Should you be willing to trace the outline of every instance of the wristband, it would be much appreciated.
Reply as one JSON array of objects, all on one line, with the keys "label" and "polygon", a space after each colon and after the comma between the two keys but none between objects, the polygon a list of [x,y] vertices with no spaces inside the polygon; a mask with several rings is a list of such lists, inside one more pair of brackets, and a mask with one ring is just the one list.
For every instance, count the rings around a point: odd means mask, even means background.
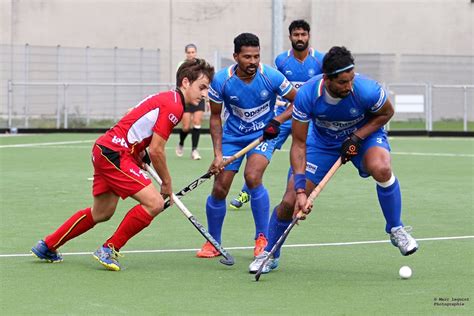
[{"label": "wristband", "polygon": [[305,190],[306,186],[306,178],[305,174],[294,174],[294,190],[297,191],[298,189],[302,189]]}]

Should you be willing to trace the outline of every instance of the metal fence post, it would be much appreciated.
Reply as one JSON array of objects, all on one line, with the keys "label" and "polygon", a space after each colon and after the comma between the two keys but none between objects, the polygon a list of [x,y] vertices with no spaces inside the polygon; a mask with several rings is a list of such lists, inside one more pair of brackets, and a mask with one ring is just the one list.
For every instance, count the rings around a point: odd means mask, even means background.
[{"label": "metal fence post", "polygon": [[64,128],[67,129],[68,127],[68,115],[67,98],[67,93],[66,91],[68,87],[68,85],[69,84],[65,83],[63,85],[63,101],[64,121]]},{"label": "metal fence post", "polygon": [[468,114],[467,97],[467,86],[463,86],[464,99],[463,114],[463,130],[466,132],[468,129]]},{"label": "metal fence post", "polygon": [[8,128],[10,129],[12,126],[12,116],[13,108],[12,110],[13,104],[13,88],[12,81],[10,80],[8,80],[8,87],[7,85],[8,93],[8,101],[7,99],[8,105]]},{"label": "metal fence post", "polygon": [[86,126],[89,126],[90,122],[90,97],[89,84],[88,86],[89,80],[89,50],[90,52],[89,46],[86,46],[85,51],[85,77],[87,85],[86,86]]},{"label": "metal fence post", "polygon": [[117,84],[116,86],[117,80],[117,53],[118,47],[114,47],[113,60],[113,68],[114,66],[113,75],[114,76],[113,79],[114,84],[113,91],[113,120],[116,121],[117,113]]},{"label": "metal fence post", "polygon": [[433,115],[432,110],[433,112],[432,103],[432,96],[433,92],[432,85],[433,84],[429,83],[427,88],[428,90],[428,100],[427,104],[428,108],[427,112],[427,116],[426,121],[427,119],[426,125],[426,129],[431,132],[433,129]]},{"label": "metal fence post", "polygon": [[29,48],[29,43],[25,44],[24,69],[24,75],[26,84],[24,87],[24,123],[26,128],[30,127],[29,126],[29,107],[28,92],[29,72],[29,61],[30,57]]},{"label": "metal fence post", "polygon": [[[60,85],[58,85],[56,90],[57,100],[57,105],[56,124],[56,128],[59,129],[61,125],[61,110],[60,93],[60,89],[61,89]],[[57,45],[56,51],[57,51],[56,61],[57,81],[60,82],[61,80],[60,60],[60,45]]]}]

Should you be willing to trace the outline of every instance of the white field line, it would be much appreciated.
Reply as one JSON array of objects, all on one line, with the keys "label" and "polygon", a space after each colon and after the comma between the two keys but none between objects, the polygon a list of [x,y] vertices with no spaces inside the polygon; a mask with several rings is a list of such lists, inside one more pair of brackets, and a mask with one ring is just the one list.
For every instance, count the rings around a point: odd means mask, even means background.
[{"label": "white field line", "polygon": [[80,140],[76,141],[71,141],[55,142],[37,143],[17,144],[4,145],[0,145],[0,148],[12,148],[31,147],[45,146],[56,145],[63,145],[72,144],[87,143],[91,143],[95,141],[93,140]]},{"label": "white field line", "polygon": [[[56,142],[40,143],[20,144],[4,145],[0,145],[0,149],[5,148],[31,148],[29,147],[39,148],[52,149],[50,148],[59,149],[75,149],[90,148],[90,146],[60,146],[63,145],[75,144],[86,143],[91,143],[95,140],[82,140],[78,141],[72,141]],[[431,153],[409,152],[393,152],[390,154],[397,155],[420,156],[427,156],[431,157],[435,156],[442,157],[465,157],[474,158],[474,154],[456,153]],[[214,148],[207,147],[202,147],[198,150],[205,151],[210,151]],[[289,152],[289,149],[283,149],[279,151],[285,152]],[[171,150],[175,147],[166,147],[167,150]]]},{"label": "white field line", "polygon": [[[361,245],[368,244],[372,244],[389,243],[389,240],[380,240],[376,241],[359,241],[349,242],[327,243],[304,244],[282,245],[286,248],[309,247],[320,247],[343,246]],[[135,250],[121,251],[122,254],[139,253],[165,253],[188,252],[195,252],[200,249],[188,248],[184,249],[167,249],[145,250]],[[455,236],[451,237],[440,237],[422,238],[418,238],[417,241],[440,241],[451,240],[470,239],[474,239],[474,236]],[[0,254],[0,258],[23,257],[29,257],[33,254]],[[255,246],[242,246],[238,247],[226,247],[225,250],[240,250],[253,249]],[[93,252],[69,252],[67,253],[62,253],[62,255],[91,255]]]}]

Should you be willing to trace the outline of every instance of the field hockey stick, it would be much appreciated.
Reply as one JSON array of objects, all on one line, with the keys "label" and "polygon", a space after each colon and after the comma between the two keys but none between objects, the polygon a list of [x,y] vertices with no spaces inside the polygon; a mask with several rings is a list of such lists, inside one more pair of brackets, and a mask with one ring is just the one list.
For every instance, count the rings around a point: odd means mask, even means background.
[{"label": "field hockey stick", "polygon": [[[292,229],[294,227],[304,214],[301,209],[296,216],[295,216],[290,224],[279,238],[260,266],[256,273],[255,280],[258,281],[262,273],[264,267],[277,250],[279,249],[285,240]],[[342,163],[340,157],[333,165],[320,182],[313,190],[307,199],[305,210],[309,209],[312,205],[315,199],[320,193],[324,188],[329,180],[330,180]]]},{"label": "field hockey stick", "polygon": [[[193,225],[215,248],[224,258],[220,260],[221,263],[230,266],[235,263],[234,259],[209,233],[198,221],[177,196],[173,193],[171,197],[177,206]],[[161,187],[162,181],[159,176],[153,168],[149,164],[145,163],[145,167],[148,172],[155,180]]]},{"label": "field hockey stick", "polygon": [[[201,176],[197,179],[192,182],[187,186],[175,194],[178,198],[182,197],[193,190],[204,182],[209,179],[213,176],[212,172],[208,171],[208,172]],[[260,137],[232,156],[226,159],[223,165],[225,167],[237,159],[241,157],[257,146],[264,140]],[[164,210],[170,206],[170,200],[165,201]]]}]

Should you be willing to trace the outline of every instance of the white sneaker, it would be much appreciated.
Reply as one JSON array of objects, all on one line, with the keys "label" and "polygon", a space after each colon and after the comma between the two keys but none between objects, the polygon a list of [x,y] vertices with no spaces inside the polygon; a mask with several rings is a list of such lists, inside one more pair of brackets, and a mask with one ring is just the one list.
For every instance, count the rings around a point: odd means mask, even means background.
[{"label": "white sneaker", "polygon": [[418,242],[408,233],[413,229],[410,227],[397,226],[391,229],[390,238],[391,241],[394,246],[398,247],[400,251],[403,256],[407,256],[412,254],[417,251],[418,247]]},{"label": "white sneaker", "polygon": [[191,157],[193,160],[200,160],[201,158],[201,157],[197,149],[193,149],[195,150],[192,150]]},{"label": "white sneaker", "polygon": [[182,157],[184,153],[184,148],[183,146],[178,144],[175,150],[175,152],[178,157]]},{"label": "white sneaker", "polygon": [[[262,265],[269,253],[270,252],[264,251],[254,259],[254,261],[250,263],[249,268],[249,273],[256,274],[260,267]],[[262,273],[268,273],[272,270],[277,268],[279,264],[279,258],[270,258],[266,263],[262,270]]]}]

